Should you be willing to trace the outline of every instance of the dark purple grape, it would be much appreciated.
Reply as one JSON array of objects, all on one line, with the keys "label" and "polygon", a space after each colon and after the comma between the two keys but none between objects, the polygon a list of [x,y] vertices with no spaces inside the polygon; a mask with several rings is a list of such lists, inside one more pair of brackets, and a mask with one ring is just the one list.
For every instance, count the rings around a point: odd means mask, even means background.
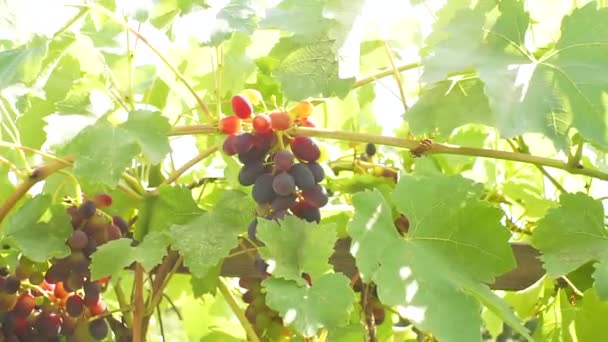
[{"label": "dark purple grape", "polygon": [[113,224],[109,224],[106,229],[107,231],[107,235],[108,241],[114,240],[118,239],[122,237],[122,232],[120,229],[120,228]]},{"label": "dark purple grape", "polygon": [[70,215],[71,219],[72,227],[76,229],[77,228],[81,225],[84,219],[83,218],[79,213],[79,209],[75,206],[70,206],[72,207],[68,207],[66,211]]},{"label": "dark purple grape", "polygon": [[84,202],[83,202],[78,209],[78,212],[81,217],[85,219],[91,218],[96,212],[96,207],[94,202],[89,200],[88,200]]},{"label": "dark purple grape", "polygon": [[244,165],[239,172],[238,176],[238,180],[240,184],[244,186],[248,186],[253,185],[258,177],[263,174],[265,170],[265,166],[262,162],[258,160],[259,161],[254,161]]},{"label": "dark purple grape", "polygon": [[21,280],[17,278],[17,277],[13,275],[9,275],[9,276],[5,278],[3,290],[8,294],[12,294],[16,293],[19,289],[21,285]]},{"label": "dark purple grape", "polygon": [[366,148],[366,152],[367,156],[371,157],[376,154],[377,150],[375,144],[371,143],[367,143]]},{"label": "dark purple grape", "polygon": [[46,337],[54,337],[59,335],[61,328],[63,322],[61,316],[56,313],[52,312],[42,312],[37,318],[35,324],[37,329],[40,334]]},{"label": "dark purple grape", "polygon": [[298,159],[309,162],[313,162],[319,159],[320,155],[320,149],[311,138],[304,136],[296,136],[290,143],[291,149],[293,153]]},{"label": "dark purple grape", "polygon": [[288,173],[280,173],[275,176],[272,185],[274,192],[278,195],[285,196],[291,194],[295,191],[296,184],[293,176]]},{"label": "dark purple grape", "polygon": [[88,269],[87,272],[82,273],[73,271],[69,274],[67,278],[63,283],[64,288],[68,291],[70,292],[74,292],[83,287],[84,281],[83,277],[88,274]]},{"label": "dark purple grape", "polygon": [[89,323],[89,332],[93,338],[97,340],[101,340],[105,338],[109,332],[109,328],[107,323],[105,319],[101,318],[103,319],[97,319]]},{"label": "dark purple grape", "polygon": [[237,153],[234,146],[234,143],[236,139],[236,135],[229,135],[224,141],[222,148],[224,153],[229,156],[235,155]]},{"label": "dark purple grape", "polygon": [[86,282],[83,287],[85,296],[84,297],[84,303],[88,308],[95,306],[99,302],[100,298],[100,296],[101,288],[99,284],[95,282]]},{"label": "dark purple grape", "polygon": [[328,203],[328,195],[324,187],[316,183],[315,186],[309,189],[304,190],[302,193],[305,202],[317,208],[320,208],[324,206]]},{"label": "dark purple grape", "polygon": [[288,171],[294,164],[294,157],[292,153],[286,150],[280,150],[275,153],[273,157],[273,161],[275,166],[276,171]]},{"label": "dark purple grape", "polygon": [[84,302],[83,298],[76,294],[71,294],[67,299],[65,304],[66,312],[72,317],[80,317],[82,314],[84,310]]},{"label": "dark purple grape", "polygon": [[273,184],[274,176],[271,174],[263,174],[256,180],[253,186],[252,192],[252,196],[256,202],[261,204],[270,203],[274,199],[276,195],[273,189]]},{"label": "dark purple grape", "polygon": [[[89,264],[89,260],[83,252],[79,251],[73,251],[69,256],[65,258],[60,260],[56,265],[60,265],[70,271],[76,272],[80,274],[84,274],[87,272]],[[65,280],[69,275],[68,273],[64,279]]]},{"label": "dark purple grape", "polygon": [[251,163],[257,161],[262,161],[263,159],[266,155],[268,151],[267,149],[262,149],[254,146],[254,147],[249,150],[248,152],[244,153],[240,153],[238,154],[238,158],[241,163],[246,164]]},{"label": "dark purple grape", "polygon": [[289,208],[295,203],[296,197],[292,194],[285,196],[278,196],[272,201],[271,206],[274,211],[278,211],[290,209]]},{"label": "dark purple grape", "polygon": [[254,139],[252,134],[248,132],[243,132],[245,133],[238,134],[235,139],[233,143],[234,149],[237,154],[240,154],[249,152],[252,148],[254,144]]},{"label": "dark purple grape", "polygon": [[10,274],[9,270],[6,266],[2,266],[1,268],[0,266],[0,275],[1,277],[5,277],[9,275]]},{"label": "dark purple grape", "polygon": [[305,202],[299,202],[290,208],[294,215],[305,220],[309,222],[315,222],[319,223],[321,218],[320,212],[319,208],[317,208]]},{"label": "dark purple grape", "polygon": [[97,241],[93,238],[89,238],[88,241],[87,245],[83,250],[83,251],[86,255],[90,255],[94,253],[97,249]]},{"label": "dark purple grape", "polygon": [[268,219],[273,220],[281,220],[285,218],[288,215],[287,210],[278,210],[280,211],[275,211],[268,215],[267,216]]},{"label": "dark purple grape", "polygon": [[313,174],[307,165],[303,163],[296,163],[292,168],[289,173],[291,174],[294,179],[296,185],[299,189],[303,190],[311,188],[316,185],[315,179]]},{"label": "dark purple grape", "polygon": [[74,250],[80,250],[86,247],[86,246],[88,242],[88,237],[86,233],[80,230],[74,230],[68,242],[68,245]]},{"label": "dark purple grape", "polygon": [[52,264],[48,269],[45,274],[45,279],[47,283],[51,284],[55,284],[66,279],[69,273],[69,269],[59,264]]},{"label": "dark purple grape", "polygon": [[324,169],[322,167],[319,163],[315,162],[311,162],[306,164],[308,168],[309,168],[313,175],[316,183],[320,182],[324,179],[325,175]]},{"label": "dark purple grape", "polygon": [[249,224],[248,229],[248,236],[250,240],[256,241],[257,239],[256,235],[257,233],[257,226],[258,222],[257,219],[255,219]]},{"label": "dark purple grape", "polygon": [[129,224],[121,217],[116,215],[112,217],[112,220],[113,224],[120,228],[121,231],[123,235],[126,235],[129,231]]},{"label": "dark purple grape", "polygon": [[254,147],[259,149],[268,151],[273,145],[273,141],[275,138],[276,140],[274,132],[271,132],[267,133],[257,133],[253,135],[253,143]]},{"label": "dark purple grape", "polygon": [[246,291],[242,296],[243,302],[248,303],[248,304],[252,303],[255,298],[256,293],[252,291]]}]

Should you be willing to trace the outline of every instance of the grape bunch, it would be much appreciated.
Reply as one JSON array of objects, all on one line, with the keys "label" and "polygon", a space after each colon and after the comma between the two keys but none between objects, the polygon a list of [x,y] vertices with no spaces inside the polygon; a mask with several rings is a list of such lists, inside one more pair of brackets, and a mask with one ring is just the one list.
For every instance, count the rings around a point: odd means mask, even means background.
[{"label": "grape bunch", "polygon": [[287,341],[293,335],[289,328],[284,327],[282,320],[278,313],[267,306],[265,302],[265,295],[261,290],[261,279],[251,278],[240,278],[239,285],[246,290],[242,296],[243,301],[248,304],[245,310],[245,315],[247,319],[252,325],[257,335],[264,341]]},{"label": "grape bunch", "polygon": [[[312,125],[308,117],[312,112],[312,105],[307,101],[302,101],[290,112],[278,111],[267,114],[261,113],[253,116],[253,105],[245,95],[235,95],[232,100],[234,115],[226,117],[219,122],[219,129],[228,136],[223,145],[223,152],[229,156],[236,155],[243,165],[238,176],[239,183],[244,186],[252,186],[252,196],[258,205],[257,215],[270,219],[281,219],[288,215],[294,215],[310,222],[319,222],[321,218],[320,209],[328,203],[328,195],[326,190],[320,183],[325,177],[324,170],[318,162],[321,152],[316,143],[307,136],[288,137],[284,131],[296,125],[307,126]],[[257,223],[257,218],[249,225],[249,236],[254,240]],[[251,131],[243,131],[243,121],[251,124]]]},{"label": "grape bunch", "polygon": [[80,206],[72,205],[66,209],[71,218],[73,231],[66,244],[72,252],[67,257],[50,260],[50,263],[36,263],[21,255],[13,271],[5,267],[0,270],[0,340],[13,341],[59,341],[61,336],[67,337],[66,341],[87,341],[91,339],[102,340],[109,334],[110,327],[103,315],[107,310],[107,306],[101,295],[103,288],[108,282],[107,278],[95,281],[91,279],[89,268],[91,254],[101,245],[107,242],[128,235],[129,226],[125,220],[118,216],[108,217],[97,209],[111,205],[112,200],[109,195],[101,194],[83,202]]}]

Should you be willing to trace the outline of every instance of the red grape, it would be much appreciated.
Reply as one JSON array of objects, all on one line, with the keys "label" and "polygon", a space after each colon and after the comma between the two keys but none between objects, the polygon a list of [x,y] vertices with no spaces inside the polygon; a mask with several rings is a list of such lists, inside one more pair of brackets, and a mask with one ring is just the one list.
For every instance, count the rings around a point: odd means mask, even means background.
[{"label": "red grape", "polygon": [[295,186],[296,186],[294,178],[288,173],[280,173],[274,177],[273,184],[272,182],[272,187],[275,193],[279,195],[285,196],[291,194],[295,191]]},{"label": "red grape", "polygon": [[310,101],[301,101],[294,107],[292,111],[300,118],[306,118],[312,114],[314,109],[314,107]]},{"label": "red grape", "polygon": [[250,117],[253,112],[253,106],[249,99],[242,95],[236,95],[232,97],[231,103],[233,111],[235,115],[242,119],[246,119]]},{"label": "red grape", "polygon": [[23,292],[19,297],[15,306],[13,310],[16,316],[24,318],[28,317],[33,310],[36,304],[34,296],[28,292]]},{"label": "red grape", "polygon": [[239,117],[232,115],[234,116],[229,116],[221,119],[218,126],[219,130],[223,133],[228,135],[235,134],[241,131],[242,127],[241,119]]},{"label": "red grape", "polygon": [[[91,306],[86,306],[90,309],[89,310],[93,316],[99,315],[103,313],[107,310],[107,304],[101,299],[100,298],[96,304]],[[85,298],[85,305],[86,303],[86,296]]]},{"label": "red grape", "polygon": [[120,229],[124,236],[125,235],[128,233],[129,229],[129,224],[121,217],[116,215],[112,217],[112,220],[113,224],[120,228]]},{"label": "red grape", "polygon": [[272,129],[277,130],[285,130],[291,128],[292,124],[293,124],[293,120],[291,116],[288,112],[273,112],[268,116],[270,116],[271,124]]},{"label": "red grape", "polygon": [[57,282],[54,290],[54,294],[57,298],[62,299],[66,298],[69,294],[68,291],[66,291],[63,285],[63,282]]},{"label": "red grape", "polygon": [[120,228],[113,224],[111,224],[107,226],[107,236],[109,241],[118,239],[122,237],[122,233],[120,229]]},{"label": "red grape", "polygon": [[43,312],[37,318],[35,323],[36,327],[40,333],[44,336],[49,337],[54,337],[59,335],[61,328],[63,322],[61,316],[56,313],[52,312]]},{"label": "red grape", "polygon": [[224,141],[222,148],[223,150],[226,155],[231,156],[237,153],[234,146],[234,143],[236,139],[236,135],[229,135]]},{"label": "red grape", "polygon": [[88,237],[86,233],[80,230],[74,230],[68,242],[68,245],[74,250],[80,250],[86,247],[86,246],[88,242]]},{"label": "red grape", "polygon": [[93,198],[93,202],[94,202],[97,208],[104,208],[110,206],[112,203],[112,199],[111,195],[107,194],[95,194]]},{"label": "red grape", "polygon": [[303,219],[309,222],[320,222],[320,213],[319,209],[305,202],[298,202],[290,208],[294,215]]},{"label": "red grape", "polygon": [[311,138],[304,136],[296,136],[290,143],[291,148],[293,153],[298,159],[303,160],[309,162],[313,162],[319,159],[320,155],[320,150],[318,146],[314,142]]},{"label": "red grape", "polygon": [[302,119],[298,119],[296,122],[297,125],[304,127],[308,127],[312,128],[317,127],[315,122],[310,118],[306,118]]},{"label": "red grape", "polygon": [[324,187],[320,185],[316,184],[309,189],[303,190],[302,194],[304,201],[313,206],[319,208],[325,206],[328,202],[328,195]]},{"label": "red grape", "polygon": [[98,304],[100,300],[100,293],[101,289],[99,284],[95,282],[88,282],[84,284],[84,302],[86,306],[90,308]]},{"label": "red grape", "polygon": [[269,116],[265,114],[258,114],[253,118],[252,123],[253,128],[256,133],[268,133],[272,131],[271,122],[271,120]]}]

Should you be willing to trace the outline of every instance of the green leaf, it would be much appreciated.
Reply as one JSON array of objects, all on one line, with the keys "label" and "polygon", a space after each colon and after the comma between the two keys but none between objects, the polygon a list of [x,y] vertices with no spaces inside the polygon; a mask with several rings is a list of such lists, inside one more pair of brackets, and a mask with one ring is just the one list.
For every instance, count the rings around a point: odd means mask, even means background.
[{"label": "green leaf", "polygon": [[257,237],[266,245],[260,249],[261,256],[266,260],[275,260],[275,267],[272,273],[274,277],[297,281],[298,285],[303,285],[307,282],[302,278],[302,273],[308,273],[314,280],[333,268],[328,261],[333,252],[336,239],[336,233],[334,225],[321,225],[310,223],[293,216],[288,216],[278,222],[274,220],[258,219]]},{"label": "green leaf", "polygon": [[217,286],[219,281],[219,277],[221,273],[221,263],[214,267],[210,268],[206,275],[199,278],[192,276],[190,281],[192,288],[192,292],[193,296],[197,298],[202,296],[206,294],[211,294],[215,296],[217,290]]},{"label": "green leaf", "polygon": [[[560,89],[565,95],[573,115],[573,126],[580,131],[584,137],[604,147],[608,147],[608,115],[604,98],[602,94],[608,91],[608,78],[604,77],[608,72],[608,64],[603,61],[608,53],[608,8],[598,8],[596,3],[591,2],[582,8],[574,10],[571,15],[563,19],[561,29],[561,36],[555,47],[556,54],[547,60],[545,64],[554,70],[555,78]],[[592,22],[594,27],[589,27]]]},{"label": "green leaf", "polygon": [[139,152],[139,147],[136,141],[126,129],[119,127],[115,127],[106,121],[102,120],[92,125],[87,127],[76,136],[69,144],[66,148],[66,153],[77,155],[74,162],[74,172],[77,176],[85,178],[94,183],[102,183],[114,188],[118,183],[122,172],[131,164],[132,160]]},{"label": "green leaf", "polygon": [[29,85],[35,80],[41,70],[43,64],[43,60],[47,52],[48,41],[42,37],[37,37],[26,45],[10,50],[0,51],[0,88],[4,88],[19,82],[22,82]]},{"label": "green leaf", "polygon": [[[348,228],[352,239],[351,251],[363,280],[376,282],[380,300],[385,304],[397,307],[401,315],[409,319],[421,329],[430,331],[441,341],[481,341],[480,329],[481,323],[480,311],[483,304],[526,337],[528,333],[504,302],[490,291],[483,283],[492,281],[496,277],[516,265],[508,241],[510,233],[499,223],[504,213],[479,200],[483,190],[481,186],[459,176],[404,176],[397,185],[393,195],[398,210],[410,219],[410,229],[405,239],[401,238],[394,228],[390,207],[378,191],[358,193],[353,196],[354,216]],[[445,321],[453,322],[446,326]]]},{"label": "green leaf", "polygon": [[63,206],[59,205],[52,205],[52,200],[51,195],[43,194],[35,197],[29,200],[10,217],[5,232],[5,236],[15,242],[15,244],[26,257],[36,262],[44,262],[51,258],[59,258],[64,257],[70,254],[70,250],[66,243],[67,240],[71,235],[73,229],[70,222],[70,219]]},{"label": "green leaf", "polygon": [[566,193],[560,196],[560,207],[551,209],[547,213],[538,223],[538,227],[534,230],[531,244],[542,252],[541,258],[545,269],[550,276],[555,277],[563,276],[590,261],[598,261],[595,265],[596,270],[593,275],[598,296],[603,300],[608,299],[608,278],[606,269],[608,264],[608,232],[604,225],[604,212],[602,203],[582,193],[570,194]]},{"label": "green leaf", "polygon": [[354,78],[344,79],[338,78],[338,65],[332,41],[328,40],[321,40],[304,45],[291,51],[281,62],[275,70],[275,75],[281,84],[284,93],[286,97],[293,100],[297,100],[320,95],[327,97],[334,95],[344,97],[348,92],[354,82]]},{"label": "green leaf", "polygon": [[146,198],[139,210],[139,218],[135,225],[134,238],[141,239],[149,232],[160,232],[164,231],[174,224],[184,224],[200,216],[203,212],[192,198],[192,194],[188,188],[184,186],[175,186],[163,185],[159,187],[158,195],[151,195]]},{"label": "green leaf", "polygon": [[244,194],[234,191],[226,191],[214,210],[199,216],[184,224],[178,224],[171,226],[170,231],[172,238],[172,247],[179,251],[184,258],[184,264],[189,268],[192,275],[196,277],[204,277],[211,268],[217,265],[220,260],[228,255],[231,249],[237,245],[239,236],[247,227],[254,209],[253,203],[246,198]]},{"label": "green leaf", "polygon": [[576,311],[575,323],[576,331],[576,336],[579,341],[592,341],[606,333],[606,323],[605,319],[608,315],[608,302],[601,300],[598,295],[593,289],[585,291],[580,309]]},{"label": "green leaf", "polygon": [[143,242],[135,247],[131,246],[133,240],[126,238],[122,238],[110,241],[98,247],[91,257],[91,279],[96,280],[108,276],[116,277],[120,271],[137,261],[141,263],[145,271],[149,272],[162,261],[162,259],[166,254],[166,248],[169,244],[169,237],[159,232],[155,232],[147,235]]},{"label": "green leaf", "polygon": [[268,28],[272,27],[293,33],[296,36],[300,36],[305,40],[315,37],[329,29],[330,21],[322,17],[323,5],[322,1],[298,0],[285,0],[275,7],[267,10],[265,19],[260,22],[261,28]]},{"label": "green leaf", "polygon": [[145,157],[154,164],[160,163],[170,151],[169,141],[167,135],[171,128],[168,119],[159,112],[155,112],[139,110],[130,113],[127,121],[119,126],[123,128],[137,141]]},{"label": "green leaf", "polygon": [[313,286],[300,286],[295,282],[283,279],[271,278],[264,280],[262,284],[265,289],[267,305],[278,312],[286,325],[294,327],[298,332],[306,337],[314,336],[319,328],[325,327],[329,329],[346,325],[355,300],[354,292],[349,285],[349,279],[341,274],[326,274],[317,279],[313,279]]},{"label": "green leaf", "polygon": [[217,13],[210,39],[211,45],[217,46],[222,42],[230,37],[233,32],[241,32],[247,35],[251,35],[257,27],[257,21],[255,5],[254,1],[248,0],[232,0]]}]

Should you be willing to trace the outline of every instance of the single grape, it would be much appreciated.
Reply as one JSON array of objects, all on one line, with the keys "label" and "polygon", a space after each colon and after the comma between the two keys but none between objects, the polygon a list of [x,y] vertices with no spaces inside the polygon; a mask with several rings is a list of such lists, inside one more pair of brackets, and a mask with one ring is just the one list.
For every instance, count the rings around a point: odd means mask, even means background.
[{"label": "single grape", "polygon": [[276,136],[273,132],[270,132],[266,133],[257,133],[253,134],[253,140],[254,148],[257,148],[264,151],[268,151],[274,144],[273,144]]},{"label": "single grape", "polygon": [[[67,257],[58,261],[60,262],[55,265],[60,265],[68,270],[68,272],[72,271],[76,272],[80,274],[84,274],[87,272],[89,264],[89,260],[83,252],[79,251],[74,251]],[[70,275],[67,273],[65,279]]]},{"label": "single grape", "polygon": [[254,302],[253,301],[255,297],[256,293],[252,291],[246,291],[242,296],[243,302],[248,303],[248,304],[252,302]]},{"label": "single grape", "polygon": [[112,217],[112,220],[113,224],[120,228],[121,231],[123,235],[126,235],[129,231],[129,224],[121,217],[116,215]]},{"label": "single grape", "polygon": [[230,135],[235,134],[241,131],[242,127],[241,119],[237,116],[232,115],[234,116],[229,116],[221,119],[219,122],[218,127],[219,129],[222,133]]},{"label": "single grape", "polygon": [[305,118],[296,120],[296,123],[298,126],[314,128],[317,127],[316,123],[309,117]]},{"label": "single grape", "polygon": [[122,233],[120,229],[120,228],[113,224],[111,224],[107,226],[107,235],[108,241],[114,240],[118,239],[122,237]]},{"label": "single grape", "polygon": [[224,153],[229,156],[235,155],[237,153],[235,149],[234,144],[235,141],[237,136],[235,135],[229,135],[224,141],[222,148]]},{"label": "single grape", "polygon": [[291,195],[283,196],[278,196],[272,201],[271,206],[274,211],[281,211],[289,209],[295,202],[296,198],[293,194],[289,194]]},{"label": "single grape", "polygon": [[62,299],[67,298],[69,294],[67,290],[64,288],[63,283],[64,282],[57,282],[54,290],[54,294],[56,298]]},{"label": "single grape", "polygon": [[[91,314],[92,315],[94,316],[99,315],[107,311],[107,304],[101,298],[95,305],[91,306],[87,306],[88,307]],[[85,304],[86,305],[86,301]]]},{"label": "single grape", "polygon": [[96,305],[97,305],[100,300],[100,294],[101,288],[99,284],[95,282],[86,282],[83,287],[85,296],[84,297],[84,304],[88,307],[90,308]]},{"label": "single grape", "polygon": [[[62,319],[63,323],[61,327],[61,334],[64,336],[68,336],[72,337],[76,329],[78,322],[79,321],[75,318],[66,313],[62,314]],[[72,339],[68,339],[69,342]]]},{"label": "single grape", "polygon": [[316,185],[315,179],[313,174],[310,169],[306,164],[302,163],[294,164],[289,173],[291,174],[294,179],[296,185],[299,189],[303,190],[311,188]]},{"label": "single grape", "polygon": [[232,108],[235,115],[242,119],[246,119],[250,117],[253,112],[253,106],[249,99],[245,96],[241,95],[236,95],[232,97],[231,102]]},{"label": "single grape", "polygon": [[97,245],[97,241],[93,238],[89,238],[88,241],[87,245],[83,250],[84,254],[89,256],[94,253],[97,249],[98,243]]},{"label": "single grape", "polygon": [[65,306],[66,310],[67,313],[72,317],[80,317],[82,314],[84,310],[84,302],[83,298],[76,294],[72,294],[67,298]]},{"label": "single grape", "polygon": [[95,204],[97,208],[104,208],[110,206],[112,203],[112,199],[111,195],[107,194],[97,194],[95,195],[94,195],[92,200]]},{"label": "single grape", "polygon": [[35,325],[40,334],[46,337],[54,337],[59,335],[63,321],[60,315],[56,313],[52,312],[43,312],[36,318]]},{"label": "single grape", "polygon": [[250,150],[244,153],[240,153],[238,154],[238,158],[241,163],[246,164],[258,161],[262,161],[265,155],[267,154],[268,150],[264,149],[261,149],[255,146],[253,146]]},{"label": "single grape", "polygon": [[253,135],[252,134],[248,132],[243,132],[245,133],[238,134],[235,139],[233,143],[234,149],[237,154],[241,154],[246,153],[250,151],[254,145],[253,139]]},{"label": "single grape", "polygon": [[257,240],[256,236],[257,232],[257,225],[258,223],[257,219],[255,219],[249,224],[248,229],[248,235],[249,239],[255,241]]},{"label": "single grape", "polygon": [[371,143],[367,143],[366,145],[366,149],[365,149],[367,156],[371,157],[375,155],[377,151],[376,146],[375,144]]},{"label": "single grape", "polygon": [[86,276],[88,272],[88,269],[87,272],[83,273],[72,271],[70,273],[67,278],[64,282],[63,285],[65,289],[71,292],[74,292],[83,287],[84,281],[84,276]]},{"label": "single grape", "polygon": [[266,203],[270,203],[274,199],[276,195],[273,189],[273,185],[274,175],[266,173],[261,175],[255,182],[253,186],[252,192],[252,196],[256,202],[261,204]]},{"label": "single grape", "polygon": [[305,220],[309,222],[315,222],[319,223],[321,218],[320,212],[319,208],[317,208],[305,202],[298,202],[290,208],[294,215]]},{"label": "single grape", "polygon": [[311,276],[307,273],[303,272],[301,276],[302,276],[302,278],[306,280],[307,284],[310,286],[312,286],[312,280]]},{"label": "single grape", "polygon": [[79,227],[82,223],[84,219],[79,213],[78,207],[74,206],[73,206],[66,208],[66,212],[70,215],[71,219],[72,227],[75,229]]},{"label": "single grape", "polygon": [[89,332],[93,338],[97,340],[101,340],[105,338],[108,334],[109,332],[109,328],[107,323],[105,319],[101,318],[103,319],[96,319],[89,323]]},{"label": "single grape", "polygon": [[292,110],[299,118],[306,118],[310,116],[313,112],[314,108],[313,104],[309,101],[300,101]]},{"label": "single grape", "polygon": [[311,138],[304,136],[297,136],[290,142],[290,146],[294,155],[299,159],[304,161],[311,162],[317,161],[320,157],[320,149]]},{"label": "single grape", "polygon": [[272,185],[274,192],[278,195],[285,196],[291,194],[295,191],[295,187],[296,185],[293,176],[288,173],[280,173],[275,176]]},{"label": "single grape", "polygon": [[35,307],[36,301],[34,296],[28,292],[24,292],[18,298],[13,311],[17,317],[21,317],[24,318],[28,317]]},{"label": "single grape", "polygon": [[264,114],[258,114],[253,118],[252,123],[253,128],[256,133],[267,133],[272,131],[271,122],[270,118],[268,115]]},{"label": "single grape", "polygon": [[307,167],[309,168],[313,175],[316,183],[320,182],[324,179],[325,175],[324,169],[322,167],[319,163],[315,162],[308,162],[310,163],[306,163]]},{"label": "single grape", "polygon": [[21,280],[17,278],[17,277],[13,275],[10,275],[4,279],[4,287],[3,285],[4,292],[9,293],[7,294],[12,294],[16,293],[19,289],[21,285]]},{"label": "single grape", "polygon": [[244,89],[238,93],[246,97],[252,104],[257,106],[258,105],[263,101],[262,95],[258,90],[254,89]]},{"label": "single grape", "polygon": [[0,277],[5,277],[9,275],[10,274],[9,270],[6,266],[2,266],[1,268],[0,266]]},{"label": "single grape", "polygon": [[394,224],[398,232],[403,235],[404,234],[408,233],[410,224],[409,219],[405,216],[401,214],[394,220]]},{"label": "single grape", "polygon": [[239,172],[238,176],[238,180],[240,184],[244,186],[248,186],[253,185],[258,177],[264,173],[265,169],[265,165],[260,161],[254,161],[244,165]]},{"label": "single grape", "polygon": [[86,233],[80,230],[74,230],[72,234],[72,235],[68,241],[68,245],[73,249],[71,250],[81,250],[86,247],[86,246],[88,242],[88,237]]},{"label": "single grape", "polygon": [[381,306],[377,306],[375,304],[372,310],[372,314],[376,325],[380,325],[384,322],[386,313],[385,314],[385,309]]},{"label": "single grape", "polygon": [[320,208],[324,206],[328,203],[328,195],[324,187],[316,183],[314,186],[301,192],[305,202],[313,206],[313,207]]},{"label": "single grape", "polygon": [[293,154],[289,151],[285,150],[281,150],[274,153],[273,160],[275,167],[276,170],[281,171],[288,171],[294,164],[294,158]]},{"label": "single grape", "polygon": [[293,120],[290,114],[286,112],[274,112],[270,113],[271,126],[273,130],[285,130],[290,128],[293,124]]},{"label": "single grape", "polygon": [[96,206],[94,202],[89,200],[88,200],[84,202],[78,207],[78,211],[79,215],[85,219],[91,218],[96,212]]}]

